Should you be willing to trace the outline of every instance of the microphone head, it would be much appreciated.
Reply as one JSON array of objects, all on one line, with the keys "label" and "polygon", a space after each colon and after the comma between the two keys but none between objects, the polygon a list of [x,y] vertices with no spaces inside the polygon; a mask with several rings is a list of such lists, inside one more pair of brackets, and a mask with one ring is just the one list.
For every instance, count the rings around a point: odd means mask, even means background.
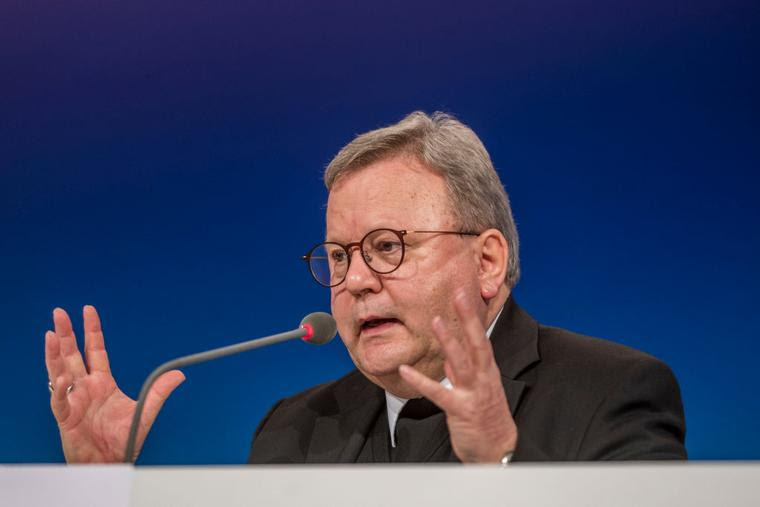
[{"label": "microphone head", "polygon": [[323,312],[315,312],[305,316],[301,322],[301,327],[305,328],[308,332],[302,339],[309,343],[319,345],[325,344],[332,340],[337,335],[337,325],[335,320],[329,313]]}]

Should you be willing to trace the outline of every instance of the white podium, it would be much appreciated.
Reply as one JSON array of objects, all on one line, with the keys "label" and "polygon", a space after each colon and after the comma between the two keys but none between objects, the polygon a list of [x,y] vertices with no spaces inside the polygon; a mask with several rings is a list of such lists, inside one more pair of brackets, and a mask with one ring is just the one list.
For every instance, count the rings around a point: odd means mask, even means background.
[{"label": "white podium", "polygon": [[370,465],[314,466],[160,467],[134,467],[127,465],[94,466],[36,465],[0,466],[0,506],[111,506],[115,507],[172,506],[394,506],[398,505],[470,507],[503,506],[703,506],[759,506],[760,502],[760,462],[553,464],[545,465],[516,463],[507,467],[447,465],[407,466]]}]

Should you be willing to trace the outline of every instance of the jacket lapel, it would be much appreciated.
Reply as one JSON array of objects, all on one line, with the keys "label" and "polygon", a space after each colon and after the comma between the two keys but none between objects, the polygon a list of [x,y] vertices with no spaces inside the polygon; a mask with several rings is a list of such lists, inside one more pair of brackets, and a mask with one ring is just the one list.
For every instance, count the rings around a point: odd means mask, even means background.
[{"label": "jacket lapel", "polygon": [[510,296],[505,304],[492,333],[491,339],[495,360],[501,372],[502,382],[511,412],[514,416],[526,386],[525,382],[517,379],[519,375],[532,365],[540,360],[538,348],[538,324],[514,302],[514,297]]}]

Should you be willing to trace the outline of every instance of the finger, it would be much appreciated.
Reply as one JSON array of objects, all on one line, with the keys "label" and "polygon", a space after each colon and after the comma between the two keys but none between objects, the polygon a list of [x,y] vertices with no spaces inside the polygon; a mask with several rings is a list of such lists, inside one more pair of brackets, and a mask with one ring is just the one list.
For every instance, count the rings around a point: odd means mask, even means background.
[{"label": "finger", "polygon": [[70,408],[68,400],[67,389],[73,382],[73,377],[69,372],[65,372],[53,380],[54,385],[54,389],[51,395],[51,409],[59,425],[64,423],[70,415]]},{"label": "finger", "polygon": [[55,326],[55,332],[59,339],[60,343],[60,351],[66,368],[72,375],[75,379],[86,375],[87,373],[81,354],[77,346],[76,339],[69,317],[65,311],[60,308],[56,308],[53,313],[53,317]]},{"label": "finger", "polygon": [[161,375],[154,383],[149,392],[146,399],[142,420],[142,426],[148,429],[153,423],[164,403],[169,396],[185,379],[184,374],[178,370],[172,370]]},{"label": "finger", "polygon": [[[472,363],[469,352],[463,346],[460,340],[454,337],[445,324],[440,316],[433,317],[432,325],[435,335],[442,347],[445,359],[456,378],[460,382],[464,381],[472,375]],[[453,381],[455,379],[449,378]]]},{"label": "finger", "polygon": [[53,382],[62,374],[65,368],[63,362],[60,352],[60,342],[56,334],[50,330],[45,333],[45,362],[48,374],[48,379]]},{"label": "finger", "polygon": [[108,357],[104,343],[104,338],[99,317],[96,310],[93,306],[87,305],[83,309],[85,344],[85,351],[87,362],[87,366],[90,372],[97,371],[111,375]]},{"label": "finger", "polygon": [[445,412],[447,412],[453,408],[455,400],[452,391],[446,388],[439,383],[427,377],[413,368],[407,365],[401,365],[399,368],[399,373],[403,380],[422,395],[430,400]]},{"label": "finger", "polygon": [[444,371],[446,375],[446,378],[451,382],[452,386],[455,386],[459,384],[459,383],[456,377],[456,372],[454,372],[450,365],[448,361],[444,361]]},{"label": "finger", "polygon": [[475,369],[481,369],[488,364],[493,361],[493,355],[492,348],[484,327],[476,312],[475,307],[472,302],[463,291],[457,294],[454,301],[454,307],[463,325],[465,347],[468,352],[468,356],[473,361]]}]

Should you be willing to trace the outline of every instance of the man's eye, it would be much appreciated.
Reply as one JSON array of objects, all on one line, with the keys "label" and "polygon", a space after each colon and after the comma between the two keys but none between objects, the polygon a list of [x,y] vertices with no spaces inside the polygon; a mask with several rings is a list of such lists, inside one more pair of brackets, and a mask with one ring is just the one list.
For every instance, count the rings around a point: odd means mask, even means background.
[{"label": "man's eye", "polygon": [[346,256],[345,252],[340,250],[337,250],[330,253],[330,257],[333,262],[344,262],[346,258]]},{"label": "man's eye", "polygon": [[383,253],[391,253],[396,251],[401,248],[401,244],[396,241],[382,241],[377,243],[376,247],[376,251]]}]

